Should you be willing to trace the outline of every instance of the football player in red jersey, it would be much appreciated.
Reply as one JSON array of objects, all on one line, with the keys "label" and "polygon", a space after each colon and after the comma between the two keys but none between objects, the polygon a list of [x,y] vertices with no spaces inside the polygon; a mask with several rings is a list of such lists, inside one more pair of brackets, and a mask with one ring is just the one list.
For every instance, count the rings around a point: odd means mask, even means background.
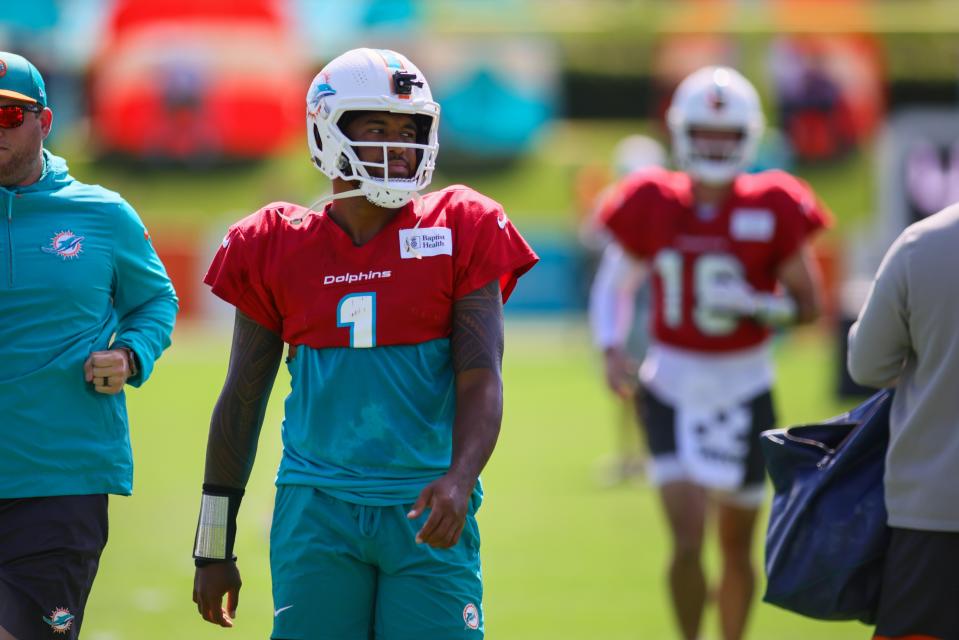
[{"label": "football player in red jersey", "polygon": [[[681,171],[654,170],[625,178],[602,206],[599,217],[614,239],[603,267],[620,275],[594,282],[591,300],[595,339],[604,349],[607,379],[612,389],[620,388],[631,372],[623,347],[627,292],[649,277],[653,287],[652,342],[639,370],[643,417],[651,457],[650,480],[659,488],[673,543],[668,575],[673,607],[683,638],[697,638],[708,593],[715,593],[724,640],[742,638],[756,583],[751,558],[757,512],[764,498],[764,470],[757,435],[775,423],[771,390],[773,379],[769,339],[774,328],[815,320],[819,312],[819,275],[808,240],[812,233],[830,223],[831,216],[805,183],[783,172],[744,173],[754,157],[764,123],[759,99],[753,86],[738,72],[728,67],[707,67],[690,74],[676,89],[667,116],[675,158]],[[701,559],[708,504],[715,503],[722,563],[717,589],[708,587]]]},{"label": "football player in red jersey", "polygon": [[194,551],[197,566],[193,597],[203,618],[217,625],[232,626],[241,582],[232,550],[239,504],[252,466],[268,397],[286,344],[292,385],[286,401],[270,551],[274,604],[273,639],[323,638],[332,640],[454,638],[481,640],[484,630],[478,532],[475,516],[483,495],[478,477],[494,449],[502,416],[503,305],[518,280],[538,259],[496,202],[460,184],[420,196],[430,182],[438,146],[439,108],[422,73],[405,56],[389,50],[355,49],[335,58],[315,77],[307,96],[307,134],[314,164],[332,180],[333,191],[322,208],[274,202],[231,227],[205,278],[213,292],[238,308],[229,371],[211,419],[201,509]]}]

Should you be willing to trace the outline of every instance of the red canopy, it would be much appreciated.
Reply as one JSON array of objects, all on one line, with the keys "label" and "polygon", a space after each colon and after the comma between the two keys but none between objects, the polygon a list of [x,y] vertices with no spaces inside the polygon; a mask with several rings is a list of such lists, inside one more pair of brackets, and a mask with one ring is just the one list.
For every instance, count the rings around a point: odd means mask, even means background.
[{"label": "red canopy", "polygon": [[117,34],[142,26],[148,26],[160,21],[174,20],[180,22],[196,20],[224,19],[235,20],[251,20],[280,26],[284,20],[283,4],[276,0],[116,0],[108,25],[109,32]]},{"label": "red canopy", "polygon": [[115,6],[103,45],[91,68],[92,131],[100,149],[156,158],[227,157],[258,157],[269,154],[303,133],[306,90],[310,79],[308,65],[277,0],[120,0]]}]

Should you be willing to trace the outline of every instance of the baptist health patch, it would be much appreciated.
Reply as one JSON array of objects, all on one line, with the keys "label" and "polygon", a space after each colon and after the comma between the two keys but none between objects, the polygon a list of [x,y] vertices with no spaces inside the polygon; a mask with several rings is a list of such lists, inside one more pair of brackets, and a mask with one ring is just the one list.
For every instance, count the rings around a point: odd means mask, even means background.
[{"label": "baptist health patch", "polygon": [[452,233],[450,227],[428,227],[424,228],[400,229],[399,234],[400,254],[402,259],[419,258],[441,255],[452,255]]},{"label": "baptist health patch", "polygon": [[732,212],[730,224],[730,235],[734,240],[764,242],[772,239],[775,229],[775,219],[772,210],[756,208],[740,208]]}]

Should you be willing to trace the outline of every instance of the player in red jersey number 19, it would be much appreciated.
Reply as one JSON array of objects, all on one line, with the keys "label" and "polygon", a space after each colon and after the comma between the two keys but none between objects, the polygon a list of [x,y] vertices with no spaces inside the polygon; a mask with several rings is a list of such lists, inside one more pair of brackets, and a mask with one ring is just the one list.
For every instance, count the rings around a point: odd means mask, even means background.
[{"label": "player in red jersey number 19", "polygon": [[[603,350],[608,384],[615,390],[632,372],[623,348],[632,291],[649,278],[652,285],[651,343],[639,370],[642,419],[651,456],[650,479],[659,489],[673,543],[668,574],[673,609],[684,639],[697,639],[708,593],[715,593],[723,639],[742,638],[754,592],[755,573],[751,560],[755,523],[764,495],[764,470],[757,434],[775,425],[769,339],[774,328],[812,321],[819,313],[819,277],[808,240],[814,232],[830,223],[831,216],[805,183],[780,170],[748,174],[765,123],[755,88],[739,72],[727,67],[706,67],[685,78],[675,91],[667,116],[678,171],[653,169],[628,175],[612,191],[597,215],[614,239],[602,261],[605,277],[594,282],[590,300],[595,343]],[[717,588],[709,587],[701,559],[709,503],[715,503],[722,565]]]}]

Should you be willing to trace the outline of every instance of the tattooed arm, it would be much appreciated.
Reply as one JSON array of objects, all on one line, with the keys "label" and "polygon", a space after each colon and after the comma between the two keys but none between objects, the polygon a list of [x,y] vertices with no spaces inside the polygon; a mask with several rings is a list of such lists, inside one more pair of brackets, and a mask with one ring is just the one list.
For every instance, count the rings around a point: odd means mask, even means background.
[{"label": "tattooed arm", "polygon": [[433,510],[416,537],[417,541],[439,548],[451,547],[456,544],[464,526],[470,497],[479,475],[493,452],[501,425],[503,401],[501,369],[504,344],[503,309],[499,283],[495,281],[454,302],[451,346],[456,388],[456,412],[453,428],[453,449],[451,466],[446,475],[425,487],[407,517],[417,518],[427,506]]},{"label": "tattooed arm", "polygon": [[226,380],[213,411],[208,439],[204,483],[243,489],[249,477],[256,453],[259,435],[269,398],[282,357],[283,343],[280,337],[237,310],[229,365]]},{"label": "tattooed arm", "polygon": [[453,432],[453,454],[450,472],[470,480],[470,491],[493,452],[501,425],[503,405],[503,392],[501,372],[504,344],[504,325],[502,300],[498,281],[494,282],[464,297],[455,304],[451,345],[456,384],[457,407]]},{"label": "tattooed arm", "polygon": [[[213,411],[208,439],[204,483],[204,499],[197,536],[197,549],[208,546],[212,548],[218,536],[226,539],[226,561],[198,562],[194,580],[193,599],[201,616],[209,622],[225,627],[233,626],[241,583],[239,571],[232,557],[232,543],[231,534],[235,536],[235,519],[240,497],[250,475],[268,400],[282,357],[283,342],[279,336],[237,310],[229,365],[226,380]],[[204,512],[208,500],[229,500],[228,516],[211,508],[209,515]],[[214,487],[218,489],[212,499],[206,494]],[[209,556],[195,552],[196,557],[225,557],[220,555]],[[228,601],[223,605],[224,595]]]}]

